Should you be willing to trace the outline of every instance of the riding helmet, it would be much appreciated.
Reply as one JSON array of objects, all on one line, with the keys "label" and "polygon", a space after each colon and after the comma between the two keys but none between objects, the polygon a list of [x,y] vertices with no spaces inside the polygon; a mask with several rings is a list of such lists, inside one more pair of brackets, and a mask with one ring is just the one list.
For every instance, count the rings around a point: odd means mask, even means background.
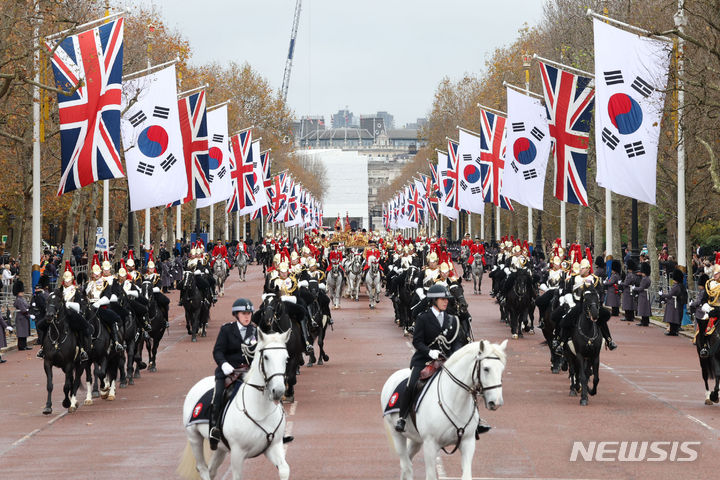
[{"label": "riding helmet", "polygon": [[451,298],[450,294],[445,286],[437,284],[430,286],[426,297],[432,299],[437,298]]},{"label": "riding helmet", "polygon": [[246,312],[253,313],[253,305],[251,301],[244,298],[240,298],[235,301],[232,306],[232,313],[242,312]]}]

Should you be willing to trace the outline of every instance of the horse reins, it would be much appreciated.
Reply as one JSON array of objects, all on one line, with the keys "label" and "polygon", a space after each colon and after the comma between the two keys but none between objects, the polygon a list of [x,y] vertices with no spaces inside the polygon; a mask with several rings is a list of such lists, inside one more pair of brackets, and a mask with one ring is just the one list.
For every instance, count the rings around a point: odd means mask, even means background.
[{"label": "horse reins", "polygon": [[457,440],[452,451],[448,452],[445,447],[440,447],[444,452],[449,455],[453,454],[458,448],[467,427],[473,418],[477,407],[477,395],[483,395],[487,391],[502,387],[502,383],[486,387],[483,386],[480,376],[480,368],[482,360],[491,359],[502,361],[499,357],[494,356],[480,357],[474,364],[471,378],[477,379],[477,386],[470,387],[456,377],[447,368],[442,368],[440,373],[446,373],[452,381],[469,394],[470,394],[473,401],[473,412],[463,427],[459,427],[452,419],[442,403],[440,391],[440,383],[439,378],[436,386],[438,399],[438,405],[443,413],[456,430]]}]

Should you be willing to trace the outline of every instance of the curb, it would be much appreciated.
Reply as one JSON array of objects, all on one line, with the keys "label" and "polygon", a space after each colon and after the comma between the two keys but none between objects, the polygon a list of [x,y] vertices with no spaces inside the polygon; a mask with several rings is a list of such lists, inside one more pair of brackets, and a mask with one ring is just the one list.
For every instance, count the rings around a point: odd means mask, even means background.
[{"label": "curb", "polygon": [[[6,347],[0,348],[0,354],[8,353],[9,352],[13,351],[17,351],[17,341],[16,339],[14,344],[10,344],[10,342],[8,342],[8,346]],[[34,344],[37,339],[37,336],[29,336],[28,338],[27,336],[27,341],[28,345],[35,346]]]}]

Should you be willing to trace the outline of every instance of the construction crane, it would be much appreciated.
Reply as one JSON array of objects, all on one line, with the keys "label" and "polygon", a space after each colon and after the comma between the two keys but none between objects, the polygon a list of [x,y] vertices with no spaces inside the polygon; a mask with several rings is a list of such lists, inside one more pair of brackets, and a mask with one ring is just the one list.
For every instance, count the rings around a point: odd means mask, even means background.
[{"label": "construction crane", "polygon": [[295,44],[301,9],[301,0],[296,0],[296,4],[292,28],[289,49],[285,67],[281,92],[283,101],[286,101],[292,65]]}]

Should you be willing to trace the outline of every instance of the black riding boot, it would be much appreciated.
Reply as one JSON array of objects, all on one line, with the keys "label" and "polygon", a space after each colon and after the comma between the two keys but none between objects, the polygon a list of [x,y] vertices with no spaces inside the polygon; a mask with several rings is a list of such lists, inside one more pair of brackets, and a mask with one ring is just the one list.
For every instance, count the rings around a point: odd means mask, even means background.
[{"label": "black riding boot", "polygon": [[313,352],[313,348],[310,342],[311,335],[310,337],[307,321],[307,317],[303,316],[300,322],[302,332],[306,347],[305,348],[306,353],[309,354]]},{"label": "black riding boot", "polygon": [[119,332],[119,327],[117,323],[113,323],[112,330],[111,328],[112,332],[113,341],[115,345],[115,350],[116,352],[120,352],[124,351],[124,348],[121,341],[121,336]]},{"label": "black riding boot", "polygon": [[183,306],[184,298],[184,294],[183,296],[184,289],[181,289],[179,299],[178,306]]},{"label": "black riding boot", "polygon": [[42,329],[37,329],[37,333],[38,337],[37,342],[40,346],[40,348],[37,353],[36,356],[38,358],[44,358],[43,343],[45,333]]},{"label": "black riding boot", "polygon": [[216,450],[219,442],[222,436],[221,426],[219,422],[221,414],[222,403],[224,392],[224,379],[217,379],[216,377],[209,423],[209,442],[211,450]]},{"label": "black riding boot", "polygon": [[609,350],[613,350],[617,348],[617,344],[613,340],[610,335],[609,327],[606,322],[598,322],[599,328],[606,342],[606,345]]}]

